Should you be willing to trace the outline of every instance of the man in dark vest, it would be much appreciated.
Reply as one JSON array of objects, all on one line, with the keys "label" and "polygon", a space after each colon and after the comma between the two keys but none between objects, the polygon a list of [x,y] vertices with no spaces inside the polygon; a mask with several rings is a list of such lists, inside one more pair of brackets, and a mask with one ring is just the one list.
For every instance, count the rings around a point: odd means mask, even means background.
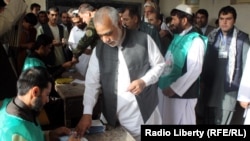
[{"label": "man in dark vest", "polygon": [[235,24],[237,16],[236,10],[231,6],[226,6],[221,8],[218,14],[219,23],[219,27],[217,30],[213,30],[208,36],[208,48],[207,53],[205,59],[203,72],[202,79],[204,86],[204,91],[203,96],[204,102],[204,124],[220,125],[239,124],[243,124],[243,116],[244,110],[238,105],[237,98],[240,82],[241,82],[242,74],[250,44],[249,35],[236,27]]},{"label": "man in dark vest", "polygon": [[195,107],[199,93],[199,77],[202,70],[203,60],[205,53],[207,42],[207,37],[203,36],[197,32],[196,28],[192,26],[193,17],[191,8],[187,5],[181,4],[171,11],[171,16],[172,18],[171,25],[173,28],[174,37],[170,44],[165,57],[166,63],[166,67],[162,75],[159,80],[159,86],[163,93],[159,95],[160,99],[159,104],[162,109],[160,109],[162,114],[163,124],[196,124]]},{"label": "man in dark vest", "polygon": [[91,126],[93,108],[98,98],[99,90],[102,89],[102,112],[109,125],[115,126],[119,123],[123,127],[134,137],[136,141],[140,141],[141,131],[141,124],[161,124],[162,122],[158,107],[157,84],[158,79],[165,65],[164,60],[156,44],[148,34],[135,30],[123,29],[118,12],[115,8],[106,6],[96,11],[94,19],[93,19],[95,28],[101,40],[97,44],[92,53],[89,64],[86,76],[84,98],[83,102],[84,108],[83,115],[76,128],[78,134],[83,135],[87,129]]},{"label": "man in dark vest", "polygon": [[61,65],[65,62],[71,60],[72,56],[72,52],[66,46],[66,42],[68,39],[68,33],[66,29],[62,26],[57,23],[58,22],[59,10],[57,7],[50,7],[48,11],[48,18],[49,20],[47,24],[44,24],[40,26],[37,30],[37,38],[40,34],[44,34],[43,33],[49,36],[53,39],[52,45],[53,45],[51,53],[48,56],[46,60],[46,63],[52,66],[56,66]]}]

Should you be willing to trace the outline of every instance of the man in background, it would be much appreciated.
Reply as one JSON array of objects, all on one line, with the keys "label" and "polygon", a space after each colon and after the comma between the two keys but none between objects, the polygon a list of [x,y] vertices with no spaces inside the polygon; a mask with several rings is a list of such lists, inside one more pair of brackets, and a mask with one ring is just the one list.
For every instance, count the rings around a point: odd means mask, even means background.
[{"label": "man in background", "polygon": [[48,23],[44,24],[37,29],[37,37],[41,34],[46,34],[52,38],[53,40],[52,45],[53,45],[51,53],[48,56],[46,60],[46,63],[51,65],[52,66],[56,66],[61,65],[65,62],[69,60],[71,60],[72,56],[71,52],[69,50],[66,46],[66,45],[68,38],[68,33],[66,29],[62,26],[59,23],[58,25],[59,9],[56,7],[50,7],[48,11],[48,16],[49,20]]},{"label": "man in background", "polygon": [[41,8],[41,5],[37,3],[32,3],[30,6],[30,12],[36,15],[37,16]]},{"label": "man in background", "polygon": [[[199,9],[195,14],[195,24],[197,28],[201,31],[203,35],[208,36],[208,35],[211,31],[215,29],[216,28],[208,24],[208,19],[209,15],[206,9]],[[204,112],[207,112],[205,111],[204,102],[204,85],[201,81],[200,88],[201,88],[200,92],[200,96],[199,96],[195,110],[196,110],[196,116],[197,124],[204,124]],[[202,73],[201,75],[201,80],[202,78]]]},{"label": "man in background", "polygon": [[[236,10],[231,6],[226,6],[221,8],[218,14],[219,24],[219,28],[211,32],[208,37],[208,48],[207,53],[205,59],[202,80],[204,84],[204,97],[205,111],[204,120],[206,124],[219,125],[242,124],[242,119],[243,115],[242,108],[237,109],[237,96],[242,75],[242,74],[250,44],[248,34],[238,29],[235,25],[236,20],[237,16]],[[237,118],[233,118],[234,115],[239,117]],[[234,114],[239,111],[241,113]]]},{"label": "man in background", "polygon": [[79,60],[79,56],[83,54],[82,53],[89,55],[91,54],[93,48],[95,48],[96,44],[99,39],[99,37],[96,32],[93,21],[93,18],[95,14],[96,10],[92,5],[85,3],[84,3],[80,5],[78,11],[79,9],[78,13],[80,17],[82,20],[82,22],[87,24],[85,34],[79,41],[76,47],[73,51],[73,56],[72,61],[74,62],[78,62]]},{"label": "man in background", "polygon": [[207,36],[211,31],[215,29],[216,28],[208,24],[208,21],[209,15],[206,9],[199,9],[195,14],[195,22],[196,26],[200,29],[203,34],[203,35]]}]

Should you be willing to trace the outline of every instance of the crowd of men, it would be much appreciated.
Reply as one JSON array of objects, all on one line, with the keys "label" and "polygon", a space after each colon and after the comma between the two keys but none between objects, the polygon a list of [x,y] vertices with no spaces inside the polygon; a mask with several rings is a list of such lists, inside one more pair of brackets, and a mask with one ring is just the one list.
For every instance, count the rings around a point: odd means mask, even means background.
[{"label": "crowd of men", "polygon": [[[248,76],[250,67],[249,58],[249,35],[235,26],[237,15],[236,9],[231,6],[225,6],[220,9],[218,15],[218,28],[208,24],[209,14],[206,9],[200,9],[193,13],[192,8],[185,4],[179,4],[171,10],[169,17],[164,17],[159,8],[159,4],[153,0],[145,0],[143,7],[144,12],[141,16],[138,7],[131,6],[121,7],[104,6],[96,7],[87,3],[83,3],[79,7],[62,10],[55,6],[49,7],[47,11],[41,10],[41,6],[36,3],[30,4],[30,12],[26,12],[27,6],[23,0],[0,0],[0,65],[4,66],[0,78],[0,88],[1,92],[0,99],[0,120],[5,122],[0,122],[0,140],[13,140],[17,141],[30,140],[55,140],[64,135],[71,135],[68,141],[80,140],[91,126],[94,107],[101,95],[101,120],[114,127],[121,126],[134,137],[136,141],[141,141],[141,125],[153,124],[158,125],[215,125],[250,124],[249,116],[243,117],[244,110],[249,109],[250,97],[250,85]],[[76,134],[72,135],[69,128],[65,127],[58,119],[62,117],[63,109],[62,100],[54,88],[54,82],[63,72],[73,68],[85,77],[85,90],[83,96],[83,103],[84,107],[82,116],[74,130]],[[41,126],[37,118],[42,110],[46,111],[51,124],[56,123],[62,127],[43,133]],[[101,88],[102,94],[98,93]]]}]

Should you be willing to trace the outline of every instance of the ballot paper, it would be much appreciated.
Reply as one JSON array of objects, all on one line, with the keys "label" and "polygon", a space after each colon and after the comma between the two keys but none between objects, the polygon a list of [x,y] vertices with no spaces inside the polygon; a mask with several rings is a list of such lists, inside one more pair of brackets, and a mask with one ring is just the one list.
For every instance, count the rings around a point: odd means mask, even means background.
[{"label": "ballot paper", "polygon": [[106,126],[102,124],[102,123],[99,119],[97,120],[92,120],[92,124],[90,128],[88,129],[87,134],[92,134],[105,132]]},{"label": "ballot paper", "polygon": [[77,79],[73,79],[75,80],[71,81],[71,84],[85,84],[85,81],[83,80]]},{"label": "ballot paper", "polygon": [[[105,132],[106,126],[102,124],[103,123],[99,120],[92,120],[92,124],[90,128],[86,131],[86,134],[92,134],[101,133]],[[60,136],[60,141],[68,141],[69,137],[70,136],[62,136],[61,138]],[[82,139],[81,137],[81,141],[88,141],[87,139],[83,137]],[[72,130],[73,132],[75,131],[73,130]]]},{"label": "ballot paper", "polygon": [[[61,138],[60,136],[60,141],[68,141],[69,137],[70,136],[62,136]],[[82,137],[80,141],[88,141],[86,138]]]}]

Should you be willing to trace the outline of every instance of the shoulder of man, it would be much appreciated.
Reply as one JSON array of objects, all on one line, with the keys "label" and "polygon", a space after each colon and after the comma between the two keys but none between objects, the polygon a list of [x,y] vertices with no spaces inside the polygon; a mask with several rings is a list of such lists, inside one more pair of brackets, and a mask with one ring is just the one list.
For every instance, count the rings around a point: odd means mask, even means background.
[{"label": "shoulder of man", "polygon": [[216,38],[218,33],[220,29],[221,28],[217,28],[213,30],[207,35],[208,39],[208,43],[212,44],[216,39],[214,38]]},{"label": "shoulder of man", "polygon": [[152,24],[142,21],[141,22],[141,26],[144,26],[148,28],[153,29],[155,28]]},{"label": "shoulder of man", "polygon": [[95,30],[92,28],[87,28],[85,32],[85,36],[90,37],[94,35],[95,34]]},{"label": "shoulder of man", "polygon": [[248,33],[245,32],[241,30],[236,27],[235,27],[238,32],[238,37],[243,39],[248,38],[249,38],[249,37]]}]

